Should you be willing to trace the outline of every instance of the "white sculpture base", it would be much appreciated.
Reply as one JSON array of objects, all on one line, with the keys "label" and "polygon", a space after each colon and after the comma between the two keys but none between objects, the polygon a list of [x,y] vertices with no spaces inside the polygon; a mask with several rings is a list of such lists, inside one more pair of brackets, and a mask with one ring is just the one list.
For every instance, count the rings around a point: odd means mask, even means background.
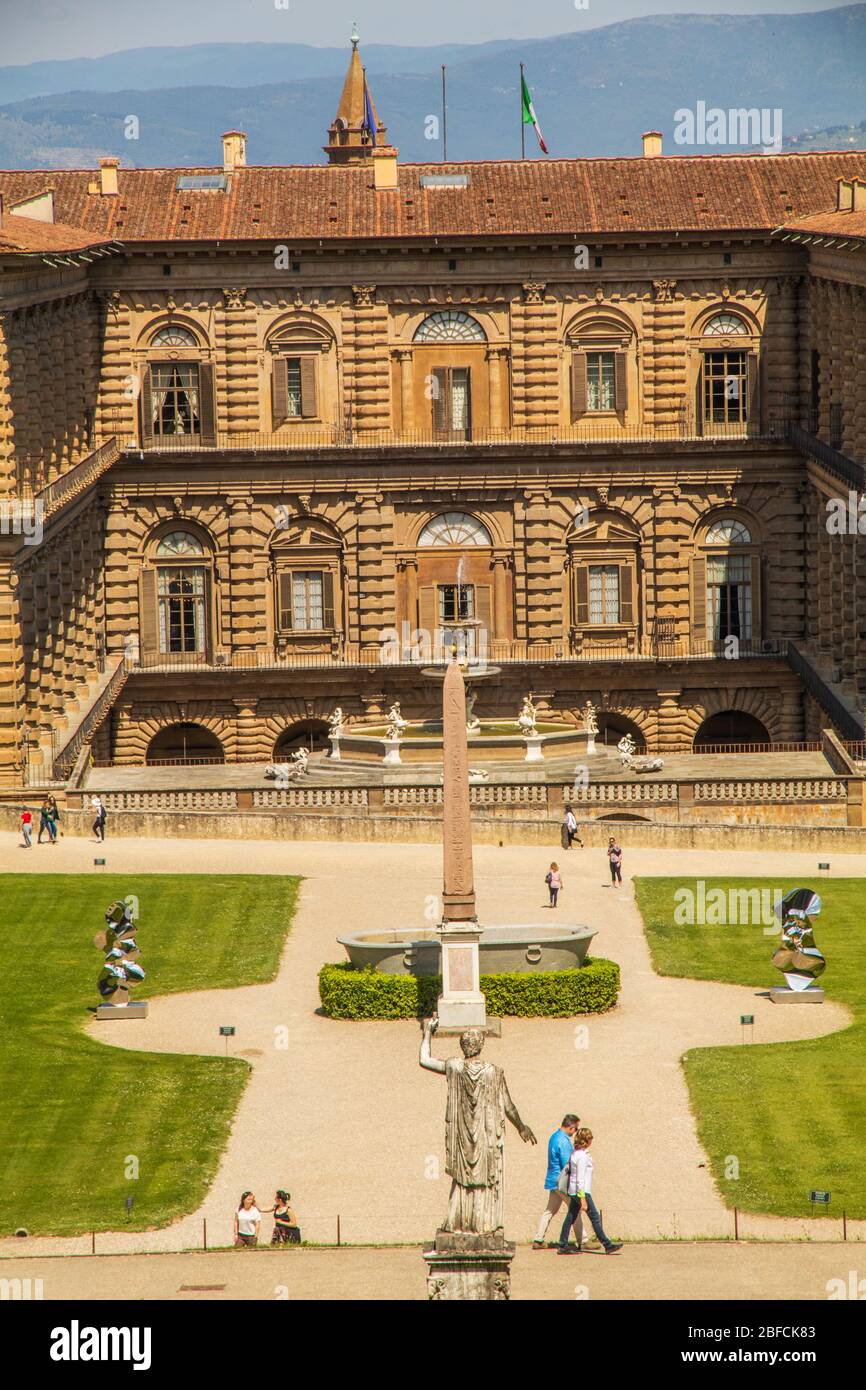
[{"label": "white sculpture base", "polygon": [[790,988],[774,987],[769,990],[769,997],[773,1003],[792,1003],[819,1004],[824,1002],[824,991],[819,987],[810,984],[807,988]]},{"label": "white sculpture base", "polygon": [[383,761],[385,766],[390,766],[401,765],[400,748],[400,743],[399,739],[384,739],[386,750]]},{"label": "white sculpture base", "polygon": [[427,1289],[429,1301],[504,1301],[510,1298],[510,1269],[516,1247],[503,1239],[501,1233],[474,1235],[439,1231],[432,1247],[422,1251],[427,1265]]},{"label": "white sculpture base", "polygon": [[442,993],[437,1002],[438,1032],[461,1032],[468,1028],[486,1028],[486,1001],[480,989],[479,949],[481,929],[476,921],[447,922],[443,921],[437,929],[441,945]]},{"label": "white sculpture base", "polygon": [[330,758],[332,760],[341,760],[340,743],[340,735],[334,735],[329,735],[329,740],[331,745]]},{"label": "white sculpture base", "polygon": [[526,750],[525,761],[530,762],[539,762],[543,761],[542,745],[542,735],[532,735],[525,737]]},{"label": "white sculpture base", "polygon": [[108,1003],[100,1003],[96,1009],[96,1019],[101,1021],[114,1020],[142,1019],[147,1017],[148,1007],[148,1001],[137,1001],[122,1005],[115,1005]]},{"label": "white sculpture base", "polygon": [[586,753],[589,755],[595,754],[597,750],[596,751],[595,735],[589,735],[587,741]]}]

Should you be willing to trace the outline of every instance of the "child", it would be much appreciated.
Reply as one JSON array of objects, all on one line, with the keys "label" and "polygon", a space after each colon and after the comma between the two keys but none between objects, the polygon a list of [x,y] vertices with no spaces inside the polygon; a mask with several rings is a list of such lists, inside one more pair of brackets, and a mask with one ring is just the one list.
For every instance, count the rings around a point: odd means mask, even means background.
[{"label": "child", "polygon": [[550,903],[550,908],[556,908],[557,904],[558,895],[562,887],[562,876],[557,864],[553,861],[546,876],[545,881],[549,889]]},{"label": "child", "polygon": [[24,843],[24,847],[32,847],[32,812],[26,807],[22,807],[20,818],[21,828]]}]

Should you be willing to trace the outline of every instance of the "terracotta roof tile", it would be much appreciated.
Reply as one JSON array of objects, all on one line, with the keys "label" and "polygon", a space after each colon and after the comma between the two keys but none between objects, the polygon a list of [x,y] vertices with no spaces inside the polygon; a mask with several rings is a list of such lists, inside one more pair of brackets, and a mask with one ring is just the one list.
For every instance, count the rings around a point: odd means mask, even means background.
[{"label": "terracotta roof tile", "polygon": [[779,231],[786,233],[801,233],[811,237],[815,236],[841,238],[866,239],[866,210],[849,211],[839,211],[834,209],[789,221]]},{"label": "terracotta roof tile", "polygon": [[[375,192],[370,167],[296,166],[238,168],[230,177],[228,191],[175,190],[178,175],[222,173],[221,169],[118,169],[119,194],[88,193],[94,172],[82,170],[0,172],[0,192],[8,204],[40,192],[50,176],[58,218],[104,238],[135,242],[242,240],[290,241],[489,236],[570,236],[708,231],[771,231],[787,221],[811,215],[835,204],[837,178],[866,177],[866,151],[815,154],[697,156],[401,165],[397,190]],[[421,174],[467,173],[470,185],[464,188],[421,188]]]},{"label": "terracotta roof tile", "polygon": [[49,223],[15,214],[4,214],[0,226],[0,252],[24,254],[69,254],[105,244],[107,239],[98,233],[79,227],[57,222]]}]

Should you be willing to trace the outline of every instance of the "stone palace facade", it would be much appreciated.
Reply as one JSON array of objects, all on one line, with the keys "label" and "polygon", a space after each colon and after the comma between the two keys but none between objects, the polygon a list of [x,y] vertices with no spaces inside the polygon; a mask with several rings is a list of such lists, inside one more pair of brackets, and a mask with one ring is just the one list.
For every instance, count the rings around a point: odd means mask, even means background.
[{"label": "stone palace facade", "polygon": [[402,165],[380,122],[375,147],[363,125],[363,76],[355,50],[321,167],[248,166],[245,135],[227,132],[219,165],[208,169],[128,169],[104,158],[98,170],[0,172],[0,786],[65,776],[88,745],[101,761],[264,760],[300,739],[321,740],[327,715],[339,702],[350,724],[376,721],[395,697],[411,718],[433,714],[438,690],[417,678],[417,663],[457,646],[502,668],[480,691],[479,713],[512,719],[528,689],[541,710],[575,722],[588,697],[599,706],[603,738],[631,730],[641,745],[663,749],[800,741],[832,726],[845,738],[862,738],[866,675],[866,557],[858,523],[866,450],[866,153],[667,157],[651,132],[639,158]]}]

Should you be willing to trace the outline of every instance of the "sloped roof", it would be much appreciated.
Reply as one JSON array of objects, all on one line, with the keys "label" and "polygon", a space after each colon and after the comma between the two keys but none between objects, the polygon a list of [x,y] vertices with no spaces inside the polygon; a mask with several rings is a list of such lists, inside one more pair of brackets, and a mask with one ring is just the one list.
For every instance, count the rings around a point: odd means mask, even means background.
[{"label": "sloped roof", "polygon": [[780,234],[784,233],[788,239],[799,234],[805,239],[828,238],[866,240],[866,209],[841,211],[834,209],[789,221],[780,230]]},{"label": "sloped roof", "polygon": [[[866,177],[866,151],[799,154],[509,161],[400,166],[397,190],[375,191],[371,169],[364,166],[244,166],[231,173],[227,192],[176,191],[178,175],[223,173],[221,167],[189,169],[118,169],[118,195],[88,192],[95,175],[89,170],[0,172],[0,194],[8,205],[53,186],[57,218],[104,239],[125,242],[290,241],[490,237],[618,235],[677,232],[767,232],[835,205],[837,178]],[[422,188],[420,176],[468,173],[467,188]]]},{"label": "sloped roof", "polygon": [[4,213],[0,227],[0,253],[33,255],[56,254],[71,254],[107,244],[110,239],[86,229],[58,222],[50,223],[16,214]]}]

